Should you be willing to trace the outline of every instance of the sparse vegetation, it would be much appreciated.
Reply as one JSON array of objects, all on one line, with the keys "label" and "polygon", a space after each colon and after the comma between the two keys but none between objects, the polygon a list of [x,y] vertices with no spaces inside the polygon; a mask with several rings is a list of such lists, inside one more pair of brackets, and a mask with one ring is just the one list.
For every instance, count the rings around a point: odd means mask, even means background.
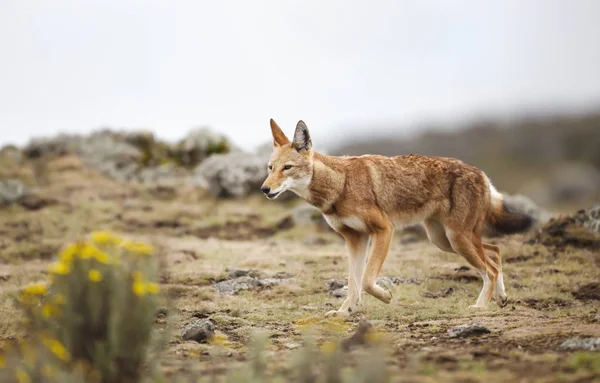
[{"label": "sparse vegetation", "polygon": [[[236,382],[382,382],[404,380],[419,382],[458,381],[592,381],[598,377],[598,352],[561,349],[565,339],[600,337],[598,288],[600,255],[590,246],[598,237],[572,222],[552,221],[542,233],[489,239],[501,246],[509,303],[503,310],[493,305],[482,311],[468,308],[480,291],[480,277],[457,255],[444,253],[415,235],[409,242],[396,237],[381,274],[389,277],[394,300],[387,306],[364,294],[360,310],[348,320],[323,318],[323,314],[341,303],[327,288],[328,280],[346,278],[346,251],[342,240],[310,214],[305,224],[291,218],[296,201],[270,202],[255,194],[237,200],[209,198],[205,190],[185,183],[162,184],[121,182],[93,170],[73,152],[32,159],[14,157],[10,147],[0,157],[11,177],[24,177],[44,204],[17,203],[0,208],[0,355],[0,381],[61,382],[103,381]],[[215,335],[201,343],[180,336],[188,323],[210,318]],[[220,293],[214,286],[245,273],[260,282],[233,294]],[[466,338],[449,338],[448,328],[479,322],[492,332]],[[149,149],[145,162],[153,167],[164,153],[160,148]],[[355,336],[363,316],[373,325],[369,335]],[[148,256],[149,248],[139,243],[154,243],[156,255]],[[89,236],[97,227],[107,231]],[[113,232],[120,233],[129,240],[114,237]]]}]

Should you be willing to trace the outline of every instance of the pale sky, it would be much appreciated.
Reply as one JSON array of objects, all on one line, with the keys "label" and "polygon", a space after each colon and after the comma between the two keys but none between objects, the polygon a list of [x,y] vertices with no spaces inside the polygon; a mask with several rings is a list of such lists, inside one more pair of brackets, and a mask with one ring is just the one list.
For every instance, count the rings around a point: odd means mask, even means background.
[{"label": "pale sky", "polygon": [[367,130],[378,135],[387,123],[406,129],[422,121],[453,121],[486,114],[509,116],[527,110],[580,110],[600,104],[600,1],[590,0],[421,1],[277,0],[268,1],[34,0],[0,0],[0,143],[25,144],[31,137],[52,135],[61,132],[87,132],[101,127],[150,129],[164,139],[177,140],[193,127],[208,125],[230,136],[237,145],[250,149],[270,139],[269,118],[274,117],[290,136],[297,121],[302,118],[311,130],[315,147],[326,146],[343,136]]}]

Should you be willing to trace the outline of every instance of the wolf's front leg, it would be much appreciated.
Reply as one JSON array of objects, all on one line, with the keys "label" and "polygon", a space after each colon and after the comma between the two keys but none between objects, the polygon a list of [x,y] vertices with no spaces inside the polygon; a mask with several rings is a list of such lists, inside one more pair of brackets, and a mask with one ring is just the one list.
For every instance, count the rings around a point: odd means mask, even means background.
[{"label": "wolf's front leg", "polygon": [[348,251],[349,270],[348,275],[348,294],[346,299],[343,303],[339,310],[333,310],[326,313],[326,317],[335,316],[341,316],[348,317],[356,310],[361,298],[362,284],[362,277],[365,269],[369,236],[352,230],[341,233],[345,238]]}]

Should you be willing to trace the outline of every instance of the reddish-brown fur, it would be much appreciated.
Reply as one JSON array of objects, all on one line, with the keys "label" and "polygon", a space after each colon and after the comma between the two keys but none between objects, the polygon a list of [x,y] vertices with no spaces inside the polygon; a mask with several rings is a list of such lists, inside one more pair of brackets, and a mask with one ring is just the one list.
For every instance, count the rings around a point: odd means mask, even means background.
[{"label": "reddish-brown fur", "polygon": [[[525,228],[525,222],[519,222],[520,216],[508,212],[484,173],[479,169],[452,158],[431,157],[412,154],[393,157],[370,155],[355,157],[338,157],[323,155],[313,150],[308,130],[303,122],[299,123],[291,143],[275,122],[271,120],[274,142],[274,151],[269,164],[270,172],[263,186],[273,190],[289,188],[322,211],[329,224],[346,239],[349,255],[349,297],[339,310],[328,314],[348,315],[359,304],[361,288],[386,303],[390,302],[391,294],[375,284],[388,252],[395,226],[423,222],[431,241],[442,250],[460,254],[483,275],[484,287],[476,305],[481,306],[494,297],[499,305],[506,305],[506,296],[502,290],[494,295],[494,287],[502,281],[499,247],[483,242],[481,236],[485,223],[500,226],[508,221],[513,220],[508,226],[516,231]],[[370,254],[366,255],[369,238],[371,242]]]}]

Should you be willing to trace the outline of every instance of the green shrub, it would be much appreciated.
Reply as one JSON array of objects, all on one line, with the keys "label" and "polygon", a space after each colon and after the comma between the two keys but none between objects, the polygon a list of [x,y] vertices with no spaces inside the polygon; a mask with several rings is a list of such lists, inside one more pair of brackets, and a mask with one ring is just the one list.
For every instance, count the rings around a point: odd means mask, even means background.
[{"label": "green shrub", "polygon": [[68,381],[67,376],[79,381],[102,382],[136,382],[142,378],[149,351],[151,333],[159,297],[159,286],[155,281],[157,274],[157,262],[153,256],[154,250],[148,244],[126,241],[107,232],[97,232],[90,235],[92,240],[68,245],[60,255],[59,261],[50,266],[48,283],[31,284],[21,291],[16,300],[25,314],[25,329],[29,336],[7,356],[1,378],[12,378],[19,382],[54,381]]}]

